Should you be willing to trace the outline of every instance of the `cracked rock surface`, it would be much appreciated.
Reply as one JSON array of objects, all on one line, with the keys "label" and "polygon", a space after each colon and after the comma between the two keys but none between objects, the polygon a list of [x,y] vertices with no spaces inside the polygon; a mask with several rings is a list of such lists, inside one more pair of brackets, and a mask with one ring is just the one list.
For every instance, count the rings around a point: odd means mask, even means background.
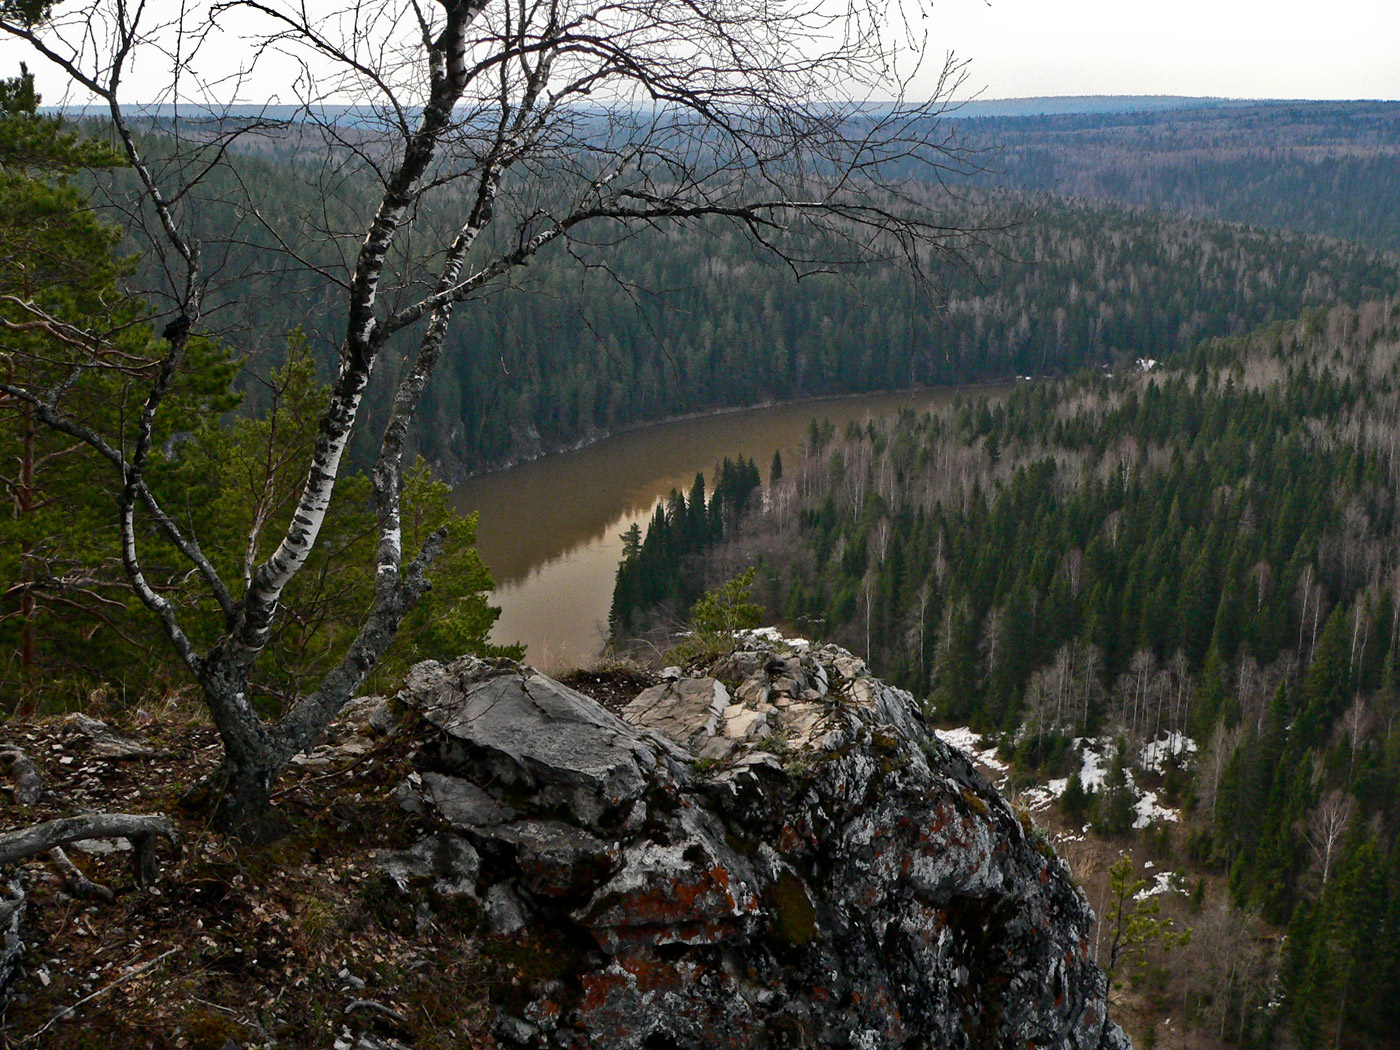
[{"label": "cracked rock surface", "polygon": [[615,716],[582,695],[514,662],[469,659],[415,666],[400,697],[429,727],[418,770],[398,789],[399,804],[434,821],[440,829],[410,850],[382,855],[381,866],[407,892],[431,882],[438,897],[467,897],[479,904],[487,930],[505,936],[524,926],[554,931],[573,945],[568,972],[540,981],[502,1014],[495,1033],[503,1046],[633,1048],[670,1047],[1128,1048],[1127,1040],[1107,1016],[1103,977],[1090,959],[1090,907],[1052,851],[961,755],[932,736],[913,697],[873,679],[863,662],[843,650],[751,636],[699,678],[669,676]]}]

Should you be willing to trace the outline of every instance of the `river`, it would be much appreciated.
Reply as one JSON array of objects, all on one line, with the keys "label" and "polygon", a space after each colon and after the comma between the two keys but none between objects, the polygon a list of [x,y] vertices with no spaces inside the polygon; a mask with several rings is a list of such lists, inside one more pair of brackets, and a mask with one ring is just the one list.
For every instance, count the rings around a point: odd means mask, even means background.
[{"label": "river", "polygon": [[815,400],[721,413],[652,426],[619,434],[582,449],[556,454],[462,482],[454,491],[454,506],[461,511],[478,513],[477,546],[497,585],[491,599],[503,611],[490,637],[497,643],[525,642],[528,662],[553,672],[587,664],[605,644],[614,576],[622,547],[621,535],[635,522],[645,528],[657,504],[675,487],[687,492],[699,471],[712,483],[714,466],[726,456],[753,458],[766,484],[773,453],[779,450],[785,465],[795,468],[811,419],[830,419],[840,430],[850,421],[896,416],[903,407],[921,412],[946,405],[959,395],[997,393],[1005,387],[959,387]]}]

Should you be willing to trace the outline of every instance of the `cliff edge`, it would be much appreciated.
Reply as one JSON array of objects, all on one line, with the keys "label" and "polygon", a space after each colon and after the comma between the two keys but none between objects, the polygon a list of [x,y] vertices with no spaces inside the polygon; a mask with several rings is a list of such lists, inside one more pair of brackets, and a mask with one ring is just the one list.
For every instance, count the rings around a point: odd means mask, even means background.
[{"label": "cliff edge", "polygon": [[1090,955],[1091,908],[1049,846],[959,754],[931,734],[913,697],[872,677],[861,660],[834,646],[813,647],[758,633],[709,668],[670,672],[617,713],[525,666],[472,659],[416,665],[398,699],[421,717],[415,769],[396,789],[396,801],[436,830],[408,848],[379,854],[379,866],[419,907],[475,909],[493,934],[549,931],[549,965],[501,999],[495,1035],[507,1047],[673,1047],[1008,1047],[1127,1048],[1129,1042],[1107,1016],[1104,979]]}]

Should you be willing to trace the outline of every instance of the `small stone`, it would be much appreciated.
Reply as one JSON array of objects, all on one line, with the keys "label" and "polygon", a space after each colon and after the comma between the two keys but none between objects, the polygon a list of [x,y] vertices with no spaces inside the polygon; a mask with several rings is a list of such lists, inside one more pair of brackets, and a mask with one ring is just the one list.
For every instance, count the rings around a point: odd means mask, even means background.
[{"label": "small stone", "polygon": [[736,691],[736,697],[739,702],[749,707],[756,707],[769,701],[771,691],[767,677],[761,671],[756,674],[744,680]]},{"label": "small stone", "polygon": [[528,1046],[538,1033],[538,1029],[524,1020],[514,1017],[503,1015],[498,1019],[493,1032],[499,1040],[518,1046]]},{"label": "small stone", "polygon": [[377,868],[395,882],[401,892],[408,892],[413,883],[433,880],[433,889],[445,896],[473,896],[481,859],[471,844],[455,834],[441,833],[424,839],[406,851],[381,851],[375,854],[374,862]]},{"label": "small stone", "polygon": [[366,982],[351,973],[348,968],[344,968],[338,973],[338,977],[344,985],[356,991],[363,991],[366,987]]},{"label": "small stone", "polygon": [[430,804],[420,776],[416,773],[412,773],[394,789],[390,797],[403,811],[421,817],[428,813]]},{"label": "small stone", "polygon": [[497,883],[488,889],[483,902],[483,906],[488,926],[492,933],[503,936],[513,934],[525,927],[527,920],[523,906],[518,896],[504,883]]},{"label": "small stone", "polygon": [[134,739],[121,733],[103,721],[78,713],[74,713],[65,717],[64,724],[88,738],[90,743],[89,752],[91,756],[119,759],[144,757],[154,754],[153,749]]},{"label": "small stone", "polygon": [[730,703],[728,691],[716,678],[669,680],[644,691],[623,709],[622,718],[630,725],[654,730],[692,750],[702,748],[706,740],[719,732],[721,718]]},{"label": "small stone", "polygon": [[739,741],[726,736],[719,736],[708,739],[697,755],[697,760],[715,763],[722,763],[726,761],[738,751],[740,747]]},{"label": "small stone", "polygon": [[735,704],[727,709],[724,727],[724,737],[742,741],[752,741],[761,739],[771,734],[767,715],[759,711],[747,709]]},{"label": "small stone", "polygon": [[769,751],[753,751],[739,759],[736,763],[736,768],[760,769],[765,768],[777,771],[782,771],[782,762],[779,756]]},{"label": "small stone", "polygon": [[626,723],[589,698],[530,669],[508,661],[488,662],[466,656],[447,665],[428,660],[414,666],[398,699],[444,733],[446,739],[434,748],[439,769],[480,783],[492,782],[530,792],[541,805],[566,806],[581,823],[595,822],[609,809],[636,799],[648,783],[648,772],[657,765],[656,751]]}]

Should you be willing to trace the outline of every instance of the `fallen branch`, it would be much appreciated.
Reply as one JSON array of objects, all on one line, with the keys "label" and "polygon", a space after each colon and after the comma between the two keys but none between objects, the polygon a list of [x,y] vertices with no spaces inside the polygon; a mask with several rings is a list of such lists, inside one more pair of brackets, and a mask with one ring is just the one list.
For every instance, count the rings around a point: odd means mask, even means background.
[{"label": "fallen branch", "polygon": [[15,802],[22,806],[29,806],[38,801],[44,789],[44,781],[33,761],[19,748],[13,745],[4,745],[0,750],[0,764],[7,765],[15,781],[14,794]]},{"label": "fallen branch", "polygon": [[114,898],[114,892],[107,886],[92,880],[75,865],[62,848],[56,846],[48,851],[48,855],[64,877],[69,894],[75,898],[91,900],[95,899],[110,903]]},{"label": "fallen branch", "polygon": [[347,1015],[359,1010],[367,1010],[379,1014],[399,1027],[407,1027],[408,1019],[401,1013],[383,1004],[370,1000],[358,999],[352,1001],[345,1008],[343,1012]]},{"label": "fallen branch", "polygon": [[29,857],[84,839],[126,837],[132,842],[135,883],[144,886],[153,881],[156,873],[154,838],[161,837],[174,844],[179,840],[173,821],[162,815],[98,813],[49,821],[18,831],[0,835],[0,868]]}]

